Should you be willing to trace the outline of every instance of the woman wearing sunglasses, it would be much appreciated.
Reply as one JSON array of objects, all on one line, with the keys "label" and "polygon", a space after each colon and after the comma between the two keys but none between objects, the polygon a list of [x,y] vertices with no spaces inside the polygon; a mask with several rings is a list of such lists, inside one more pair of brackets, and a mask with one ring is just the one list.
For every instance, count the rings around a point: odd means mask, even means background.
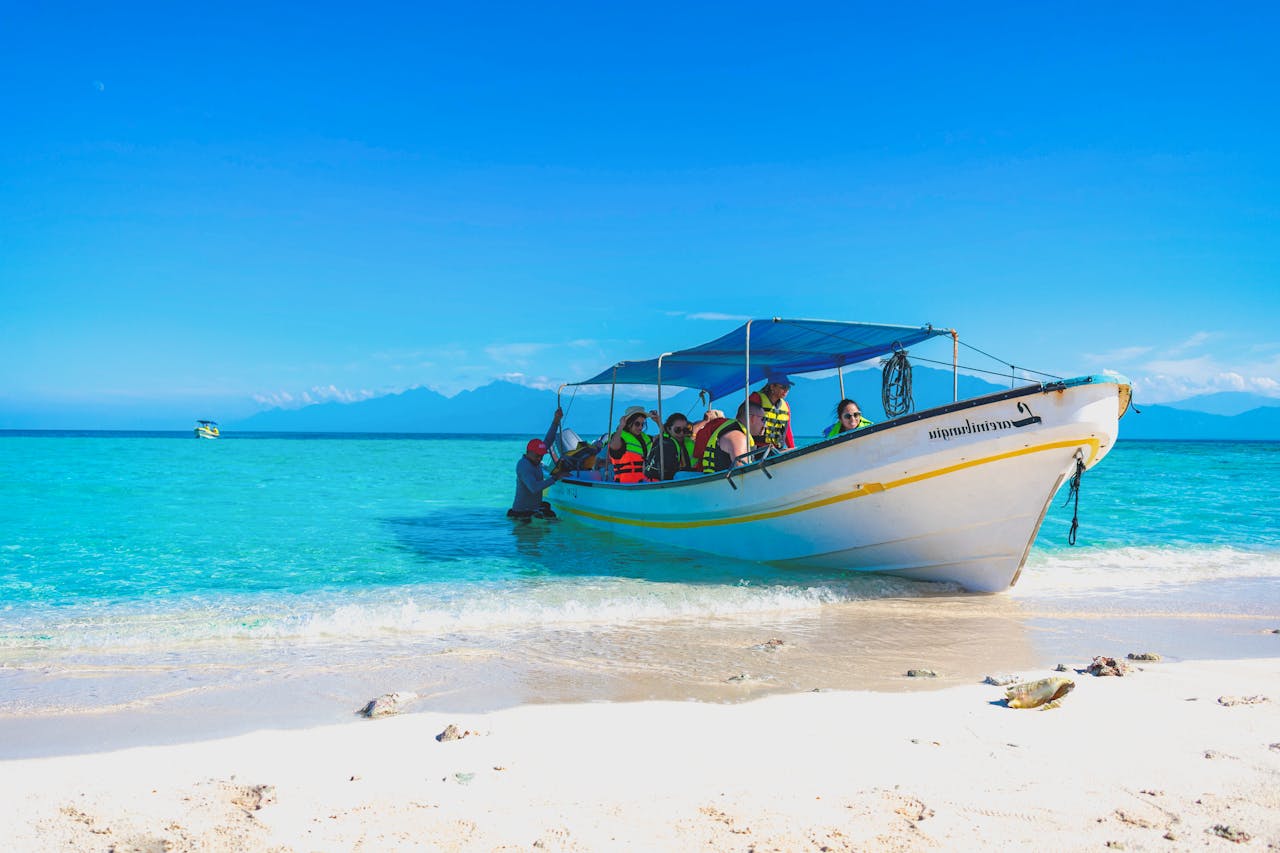
[{"label": "woman wearing sunglasses", "polygon": [[824,438],[831,438],[845,432],[849,432],[860,428],[872,425],[871,421],[863,417],[860,406],[856,401],[849,399],[842,399],[836,407],[837,422],[827,429],[824,434]]},{"label": "woman wearing sunglasses", "polygon": [[645,481],[644,462],[653,444],[653,438],[644,431],[646,422],[650,418],[658,422],[657,411],[646,412],[641,406],[631,406],[624,412],[617,429],[610,438],[608,446],[608,454],[613,464],[614,478],[617,482],[628,483],[636,483]]},{"label": "woman wearing sunglasses", "polygon": [[652,480],[673,480],[678,471],[701,471],[700,467],[694,467],[694,437],[699,429],[711,419],[724,416],[719,410],[709,410],[701,421],[691,424],[683,413],[672,414],[666,420],[660,441],[650,450],[646,461],[645,476]]}]

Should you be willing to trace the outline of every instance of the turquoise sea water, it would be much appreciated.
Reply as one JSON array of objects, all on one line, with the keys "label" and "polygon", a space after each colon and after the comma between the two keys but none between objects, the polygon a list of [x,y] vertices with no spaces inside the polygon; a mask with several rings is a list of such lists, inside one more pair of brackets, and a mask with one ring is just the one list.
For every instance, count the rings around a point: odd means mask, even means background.
[{"label": "turquoise sea water", "polygon": [[[956,594],[939,586],[868,575],[798,572],[614,542],[567,522],[514,524],[503,515],[514,494],[514,466],[527,437],[248,437],[201,441],[186,435],[7,435],[0,435],[0,679],[8,678],[0,714],[38,707],[85,707],[96,702],[125,703],[157,692],[155,672],[168,667],[169,691],[205,664],[204,686],[241,678],[251,668],[335,665],[376,648],[415,656],[451,653],[477,636],[489,637],[488,647],[589,631],[592,637],[670,620],[771,619],[781,613],[818,615],[851,602],[878,602]],[[1203,613],[1280,616],[1280,443],[1123,442],[1083,480],[1078,546],[1066,545],[1071,510],[1057,498],[1017,587],[999,600],[1038,612]],[[80,697],[74,671],[114,665],[113,688]],[[555,654],[574,659],[589,651],[562,645]]]},{"label": "turquoise sea water", "polygon": [[[609,547],[594,534],[566,523],[516,525],[504,516],[523,439],[469,437],[192,439],[191,437],[2,437],[0,445],[0,647],[156,644],[209,637],[435,632],[465,626],[614,620],[764,609],[918,592],[931,586],[881,578],[791,572],[633,546]],[[1124,442],[1083,480],[1079,545],[1066,545],[1069,510],[1055,501],[1019,587],[1038,594],[1098,588],[1127,589],[1280,576],[1280,443]]]},{"label": "turquoise sea water", "polygon": [[515,524],[504,516],[514,492],[514,465],[526,439],[468,437],[196,440],[185,437],[19,437],[0,440],[0,501],[8,508],[0,525],[0,647],[144,645],[223,637],[373,636],[403,631],[435,636],[443,630],[721,613],[827,601],[892,587],[890,580],[861,581],[866,592],[848,592],[840,577],[779,575],[767,567],[649,551],[638,546],[608,547],[593,533],[556,524]]}]

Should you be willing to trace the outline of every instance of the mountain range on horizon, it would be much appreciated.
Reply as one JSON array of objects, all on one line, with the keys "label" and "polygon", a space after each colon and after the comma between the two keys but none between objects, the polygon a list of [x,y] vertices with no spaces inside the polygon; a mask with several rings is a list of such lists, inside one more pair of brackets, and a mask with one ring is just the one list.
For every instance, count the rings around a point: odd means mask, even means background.
[{"label": "mountain range on horizon", "polygon": [[1253,392],[1226,391],[1202,394],[1178,401],[1159,404],[1168,408],[1227,416],[1235,416],[1259,408],[1280,407],[1280,398],[1270,397]]},{"label": "mountain range on horizon", "polygon": [[[262,432],[354,432],[393,433],[543,434],[556,405],[556,392],[496,380],[484,386],[449,397],[423,387],[352,403],[327,402],[294,409],[271,409],[225,425],[230,430]],[[1280,399],[1242,392],[1221,392],[1158,405],[1136,405],[1121,422],[1121,438],[1175,439],[1280,440]],[[793,412],[793,428],[797,435],[817,435],[834,421],[834,408],[840,397],[837,378],[815,379],[797,377],[787,400]],[[566,389],[561,400],[566,413],[565,424],[587,439],[611,430],[609,395]],[[913,395],[917,410],[944,404],[952,400],[952,372],[918,365],[913,368]],[[885,420],[880,398],[881,376],[879,370],[857,370],[844,374],[845,391],[873,421]],[[695,391],[683,390],[663,400],[663,415],[678,411],[697,417],[706,409]],[[960,399],[996,391],[1008,387],[963,374],[958,377]],[[613,424],[625,408],[635,404],[654,409],[657,403],[621,388],[613,403]],[[725,411],[736,407],[740,398],[728,397],[711,403]]]},{"label": "mountain range on horizon", "polygon": [[[226,432],[543,434],[556,404],[556,392],[503,381],[496,381],[450,397],[421,387],[355,402],[324,402],[293,409],[273,408],[246,416],[218,418],[218,412],[173,413],[182,405],[168,405],[163,412],[132,410],[127,407],[73,409],[65,406],[44,412],[13,408],[0,401],[0,430],[186,430],[197,416],[220,420]],[[1249,392],[1217,392],[1161,404],[1143,404],[1140,399],[1121,424],[1121,439],[1172,439],[1280,440],[1280,399]],[[834,421],[834,407],[841,393],[835,376],[822,379],[798,378],[788,400],[794,415],[794,429],[798,435],[817,435]],[[609,393],[590,393],[584,389],[566,388],[563,397],[567,425],[587,439],[610,430]],[[952,401],[952,373],[946,370],[916,365],[913,369],[913,394],[917,410]],[[883,420],[879,369],[849,370],[844,376],[846,394],[856,400],[873,421]],[[684,390],[663,399],[664,414],[680,411],[696,417],[706,410],[695,391]],[[959,378],[959,397],[963,398],[1008,388],[963,373]],[[656,400],[636,395],[632,389],[621,388],[613,404],[613,424],[628,405],[656,408]],[[735,409],[741,399],[727,397],[713,403],[724,411]]]}]

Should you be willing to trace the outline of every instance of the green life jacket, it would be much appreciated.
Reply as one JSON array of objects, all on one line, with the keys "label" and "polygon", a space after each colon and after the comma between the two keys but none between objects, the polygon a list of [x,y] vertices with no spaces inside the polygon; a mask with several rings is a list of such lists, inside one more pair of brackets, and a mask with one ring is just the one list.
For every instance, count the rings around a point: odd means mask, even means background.
[{"label": "green life jacket", "polygon": [[[824,438],[832,438],[842,433],[841,423],[837,422],[827,429],[824,434]],[[863,428],[867,426],[871,426],[873,423],[864,417],[860,417],[857,425],[850,430],[842,430],[845,431],[852,431]]]}]

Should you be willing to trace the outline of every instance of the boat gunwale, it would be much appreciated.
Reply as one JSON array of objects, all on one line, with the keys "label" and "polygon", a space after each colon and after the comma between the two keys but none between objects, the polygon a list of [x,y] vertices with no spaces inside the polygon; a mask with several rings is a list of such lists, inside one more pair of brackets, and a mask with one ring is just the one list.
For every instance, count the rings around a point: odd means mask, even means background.
[{"label": "boat gunwale", "polygon": [[557,485],[615,488],[648,491],[667,488],[682,488],[720,481],[756,470],[766,470],[812,453],[822,451],[839,444],[911,424],[926,419],[950,414],[988,404],[1038,394],[1065,390],[1066,388],[1091,384],[1107,384],[1124,385],[1128,383],[1114,377],[1093,375],[1028,385],[961,400],[912,413],[818,441],[812,444],[724,471],[673,480],[632,483],[586,480],[569,477],[560,480]]}]

